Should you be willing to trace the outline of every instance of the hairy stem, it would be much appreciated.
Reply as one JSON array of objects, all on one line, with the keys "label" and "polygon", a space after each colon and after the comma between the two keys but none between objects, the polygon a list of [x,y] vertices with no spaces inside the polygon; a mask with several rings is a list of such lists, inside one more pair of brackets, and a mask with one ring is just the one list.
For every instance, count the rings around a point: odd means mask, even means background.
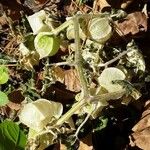
[{"label": "hairy stem", "polygon": [[94,110],[94,108],[92,106],[91,108],[87,115],[85,119],[80,125],[76,131],[75,136],[78,137],[78,135],[81,129],[87,121],[91,115]]},{"label": "hairy stem", "polygon": [[75,47],[76,45],[75,50],[75,66],[79,76],[80,84],[81,84],[84,97],[87,97],[89,95],[87,83],[86,79],[84,75],[83,66],[83,61],[81,49],[80,43],[79,32],[79,26],[78,17],[74,17],[73,22],[74,20],[74,25],[75,41]]},{"label": "hairy stem", "polygon": [[55,125],[58,126],[62,124],[66,121],[78,110],[85,105],[85,102],[82,100],[78,101],[75,105],[74,103],[73,107],[66,113],[57,121]]},{"label": "hairy stem", "polygon": [[74,23],[73,22],[71,18],[70,20],[67,21],[63,23],[63,24],[56,28],[51,32],[50,33],[55,35],[59,34],[59,33],[70,25]]},{"label": "hairy stem", "polygon": [[106,67],[111,64],[118,60],[132,50],[126,50],[128,51],[124,51],[121,53],[116,57],[103,64],[100,64],[97,66],[102,67]]}]

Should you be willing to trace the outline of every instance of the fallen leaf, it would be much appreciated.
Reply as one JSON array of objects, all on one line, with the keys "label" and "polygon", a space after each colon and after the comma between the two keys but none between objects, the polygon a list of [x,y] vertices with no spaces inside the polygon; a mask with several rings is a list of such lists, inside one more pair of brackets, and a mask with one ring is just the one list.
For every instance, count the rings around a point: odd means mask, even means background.
[{"label": "fallen leaf", "polygon": [[59,67],[55,67],[53,70],[53,74],[57,81],[61,82],[62,83],[66,86],[66,89],[74,92],[79,92],[81,89],[80,84],[76,70],[74,69],[65,70]]},{"label": "fallen leaf", "polygon": [[20,110],[21,106],[21,104],[13,103],[14,102],[9,102],[7,105],[8,107],[12,109],[17,111]]},{"label": "fallen leaf", "polygon": [[48,87],[43,97],[47,99],[50,99],[56,102],[61,102],[59,103],[66,104],[74,102],[72,100],[74,99],[75,95],[74,93],[65,89],[64,85],[58,82],[56,84],[52,84],[49,88]]},{"label": "fallen leaf", "polygon": [[54,67],[52,68],[53,72],[52,70],[53,75],[57,81],[60,81],[58,82],[64,83],[64,79],[65,73],[64,74],[65,70],[59,67]]},{"label": "fallen leaf", "polygon": [[150,144],[150,100],[146,102],[145,106],[145,110],[142,114],[142,116],[140,120],[132,129],[132,131],[134,131],[134,133],[133,133],[129,136],[130,140],[130,144],[132,147],[136,146],[144,150],[149,150]]},{"label": "fallen leaf", "polygon": [[118,29],[122,32],[122,36],[126,36],[137,37],[141,35],[147,31],[147,18],[145,14],[141,12],[133,12],[135,13],[128,14],[127,17],[117,23]]},{"label": "fallen leaf", "polygon": [[0,19],[0,26],[6,25],[8,23],[6,18],[3,16],[1,16]]},{"label": "fallen leaf", "polygon": [[8,107],[14,110],[19,110],[21,107],[21,103],[24,99],[23,95],[22,95],[20,90],[18,90],[11,92],[8,96],[10,101],[7,105]]},{"label": "fallen leaf", "polygon": [[145,106],[145,110],[142,114],[140,121],[132,128],[132,131],[136,132],[141,131],[148,127],[150,127],[150,100],[146,102]]},{"label": "fallen leaf", "polygon": [[65,73],[64,84],[65,84],[67,89],[71,91],[78,92],[81,90],[80,84],[77,73],[75,69],[69,69],[71,70],[66,70]]},{"label": "fallen leaf", "polygon": [[[103,12],[106,11],[110,11],[111,9],[111,5],[106,1],[108,0],[99,0],[94,2],[96,3],[95,6],[94,10]],[[98,7],[99,7],[99,8],[98,9]]]},{"label": "fallen leaf", "polygon": [[92,135],[90,134],[88,135],[84,138],[80,140],[80,142],[78,150],[93,150],[92,137]]},{"label": "fallen leaf", "polygon": [[136,146],[143,150],[149,150],[150,148],[150,127],[147,128],[141,131],[133,133],[130,137],[130,144],[132,147]]},{"label": "fallen leaf", "polygon": [[20,12],[21,11],[23,7],[15,0],[10,0],[12,1],[6,0],[2,0],[1,2],[3,6],[4,11],[6,11],[6,14],[10,17],[11,17],[12,20],[17,20],[21,17]]},{"label": "fallen leaf", "polygon": [[67,148],[64,144],[60,144],[60,146],[59,150],[67,150]]}]

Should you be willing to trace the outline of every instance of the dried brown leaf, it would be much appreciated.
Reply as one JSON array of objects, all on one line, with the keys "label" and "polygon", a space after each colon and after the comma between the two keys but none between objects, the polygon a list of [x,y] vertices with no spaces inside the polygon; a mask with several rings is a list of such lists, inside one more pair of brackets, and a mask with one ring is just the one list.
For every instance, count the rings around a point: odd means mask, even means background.
[{"label": "dried brown leaf", "polygon": [[75,69],[72,69],[65,71],[65,74],[64,83],[66,86],[68,90],[76,92],[79,92],[81,89],[78,77],[77,73]]},{"label": "dried brown leaf", "polygon": [[122,33],[122,36],[130,36],[134,37],[132,36],[136,37],[141,35],[141,34],[146,32],[147,30],[147,18],[145,14],[141,12],[135,12],[128,15],[128,16],[121,21],[117,23],[117,25],[119,29]]},{"label": "dried brown leaf", "polygon": [[146,102],[145,107],[145,111],[144,111],[140,120],[140,121],[131,129],[135,132],[131,134],[130,137],[130,145],[132,146],[136,146],[140,148],[145,150],[149,150],[150,144],[150,100]]},{"label": "dried brown leaf", "polygon": [[7,105],[8,107],[14,110],[19,110],[21,107],[21,103],[24,99],[23,95],[22,95],[20,90],[18,90],[11,92],[8,96],[10,101]]},{"label": "dried brown leaf", "polygon": [[93,150],[92,137],[92,135],[90,134],[88,135],[80,141],[80,144],[78,150]]},{"label": "dried brown leaf", "polygon": [[20,111],[21,105],[22,104],[18,104],[13,102],[9,102],[7,105],[10,109],[18,111],[19,109]]},{"label": "dried brown leaf", "polygon": [[145,150],[149,150],[150,146],[150,127],[146,128],[144,130],[137,132],[133,133],[130,137],[130,144],[132,147],[136,146],[140,148],[141,149]]},{"label": "dried brown leaf", "polygon": [[8,23],[6,18],[3,16],[1,16],[0,19],[0,26],[6,25]]},{"label": "dried brown leaf", "polygon": [[99,1],[94,1],[94,8],[93,9],[97,11],[103,11],[101,12],[106,11],[107,11],[111,9],[111,5],[106,1],[108,0],[97,0]]},{"label": "dried brown leaf", "polygon": [[17,20],[21,17],[20,12],[20,10],[21,12],[23,8],[22,5],[19,4],[18,1],[14,0],[9,1],[11,0],[2,0],[1,2],[3,6],[3,10],[6,12],[7,16],[8,16],[13,20]]},{"label": "dried brown leaf", "polygon": [[81,89],[80,84],[76,70],[74,69],[65,70],[59,67],[56,67],[55,69],[54,67],[53,74],[57,81],[58,81],[62,83],[66,86],[66,89],[74,92],[79,92]]},{"label": "dried brown leaf", "polygon": [[54,67],[53,70],[53,75],[56,79],[58,81],[62,83],[64,83],[65,70],[59,67]]},{"label": "dried brown leaf", "polygon": [[150,127],[150,100],[146,102],[145,106],[145,110],[142,114],[142,116],[140,120],[132,129],[135,133],[136,132],[141,131],[148,127]]},{"label": "dried brown leaf", "polygon": [[67,150],[67,148],[64,144],[60,144],[60,150]]}]

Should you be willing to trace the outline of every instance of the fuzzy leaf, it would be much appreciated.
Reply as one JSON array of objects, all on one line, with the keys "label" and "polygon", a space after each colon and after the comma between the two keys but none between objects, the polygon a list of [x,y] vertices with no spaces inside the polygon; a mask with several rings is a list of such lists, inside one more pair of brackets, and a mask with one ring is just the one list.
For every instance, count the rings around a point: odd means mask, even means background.
[{"label": "fuzzy leaf", "polygon": [[9,121],[5,120],[4,122],[0,124],[0,149],[3,150],[11,149],[12,150],[23,150],[25,147],[26,142],[26,138],[25,134],[21,131],[18,125],[11,121]]}]

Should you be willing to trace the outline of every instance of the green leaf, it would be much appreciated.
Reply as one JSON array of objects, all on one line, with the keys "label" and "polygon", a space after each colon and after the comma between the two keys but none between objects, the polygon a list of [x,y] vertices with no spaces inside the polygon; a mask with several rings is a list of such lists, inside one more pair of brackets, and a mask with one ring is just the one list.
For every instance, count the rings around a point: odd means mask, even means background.
[{"label": "green leaf", "polygon": [[8,97],[4,92],[0,91],[0,106],[5,106],[9,101]]},{"label": "green leaf", "polygon": [[23,150],[25,147],[26,141],[27,139],[24,133],[20,130],[19,126],[15,123],[11,121],[5,120],[4,122],[0,124],[0,150],[10,150],[8,149],[15,150]]},{"label": "green leaf", "polygon": [[6,66],[1,66],[0,69],[0,84],[4,84],[8,81],[9,77],[8,72],[8,68],[4,67]]}]

